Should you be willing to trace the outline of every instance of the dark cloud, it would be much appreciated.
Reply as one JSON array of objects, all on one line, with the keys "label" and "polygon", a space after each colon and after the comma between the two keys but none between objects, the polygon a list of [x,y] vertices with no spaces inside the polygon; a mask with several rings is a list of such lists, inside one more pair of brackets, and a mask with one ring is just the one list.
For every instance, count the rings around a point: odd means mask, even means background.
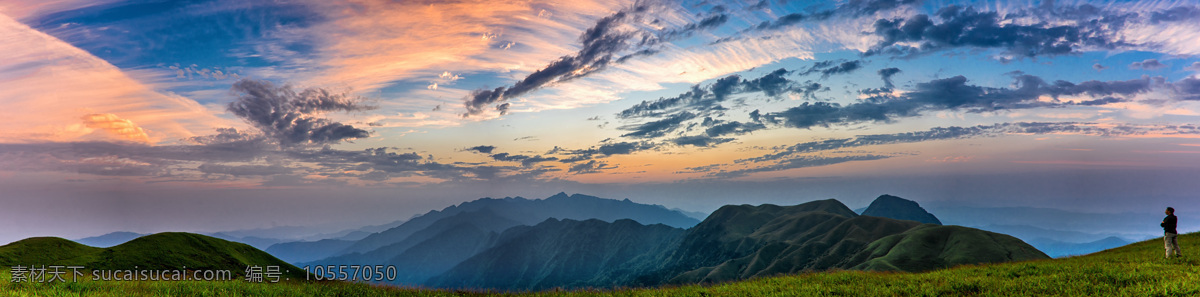
[{"label": "dark cloud", "polygon": [[712,125],[705,130],[705,135],[712,137],[717,137],[727,135],[739,135],[759,130],[766,129],[766,126],[760,123],[754,122],[748,123],[744,123],[736,121],[731,121]]},{"label": "dark cloud", "polygon": [[931,141],[938,140],[957,139],[982,136],[990,133],[995,134],[1002,128],[1008,126],[1006,125],[964,127],[938,127],[923,131],[888,134],[860,135],[850,138],[841,138],[799,143],[777,150],[773,153],[751,158],[735,160],[735,163],[750,162],[754,163],[771,161],[783,159],[793,155],[860,147],[864,146]]},{"label": "dark cloud", "polygon": [[1098,71],[1102,71],[1109,68],[1099,63],[1095,63],[1092,67],[1094,69]]},{"label": "dark cloud", "polygon": [[861,68],[862,62],[861,60],[850,61],[844,62],[838,65],[821,71],[822,77],[827,77],[831,75],[849,73]]},{"label": "dark cloud", "polygon": [[688,145],[700,147],[709,147],[728,142],[733,141],[733,138],[725,138],[713,137],[702,135],[697,135],[693,136],[685,136],[669,140],[669,142],[679,145]]},{"label": "dark cloud", "polygon": [[485,154],[491,154],[494,149],[496,148],[495,146],[485,145],[481,145],[479,146],[472,147],[465,149],[468,151],[473,151]]},{"label": "dark cloud", "polygon": [[578,174],[582,174],[597,173],[603,170],[614,169],[618,167],[603,162],[594,160],[590,160],[587,162],[580,163],[570,166],[568,172]]},{"label": "dark cloud", "polygon": [[829,91],[830,88],[814,82],[809,81],[795,87],[794,91],[799,93],[807,100],[817,100],[816,93],[820,92]]},{"label": "dark cloud", "polygon": [[857,16],[873,14],[880,11],[886,11],[895,9],[902,6],[909,5],[919,4],[922,0],[851,0],[838,8],[839,13]]},{"label": "dark cloud", "polygon": [[807,69],[802,71],[798,71],[797,76],[803,76],[816,73],[820,73],[824,79],[831,75],[849,73],[862,67],[863,61],[859,60],[848,61],[844,60],[827,60],[815,63]]},{"label": "dark cloud", "polygon": [[641,138],[654,138],[663,136],[680,128],[683,122],[696,117],[696,114],[688,112],[680,112],[663,119],[640,124],[621,127],[622,130],[633,131],[622,135],[622,137]]},{"label": "dark cloud", "polygon": [[771,21],[765,21],[745,31],[753,31],[774,30],[795,25],[807,21],[819,21],[826,20],[834,16],[842,15],[852,17],[873,14],[880,11],[892,10],[901,6],[915,4],[921,2],[918,0],[852,0],[831,10],[826,10],[814,12],[807,15],[800,13],[791,13],[777,18]]},{"label": "dark cloud", "polygon": [[[511,86],[477,90],[467,97],[464,104],[467,110],[464,116],[476,115],[482,113],[486,106],[503,102],[514,97],[520,96],[550,83],[568,81],[606,68],[614,59],[618,52],[624,51],[630,47],[629,41],[637,33],[621,30],[621,26],[638,16],[646,7],[640,6],[634,8],[622,10],[601,19],[578,38],[582,44],[581,50],[572,55],[563,56],[541,69],[535,71]],[[503,113],[507,111],[508,105],[496,107]]]},{"label": "dark cloud", "polygon": [[666,97],[651,101],[645,101],[626,109],[616,115],[621,118],[645,117],[652,116],[660,116],[666,111],[683,107],[704,105],[705,96],[710,93],[707,89],[699,87],[701,85],[695,85],[688,91],[675,97],[665,98]]},{"label": "dark cloud", "polygon": [[[497,104],[495,109],[503,115],[507,113],[512,105],[504,102],[550,84],[565,82],[603,70],[614,63],[622,63],[633,57],[655,54],[659,51],[651,47],[660,43],[690,36],[695,31],[712,29],[725,23],[728,19],[728,14],[716,13],[697,22],[675,29],[666,29],[657,33],[641,30],[625,29],[642,20],[649,9],[648,3],[641,3],[633,7],[621,10],[611,15],[600,19],[580,36],[581,49],[574,54],[561,57],[510,86],[476,90],[464,99],[464,106],[467,110],[464,117],[483,113],[489,105]],[[624,52],[629,54],[621,56]]]},{"label": "dark cloud", "polygon": [[[869,146],[984,137],[992,137],[1004,135],[1055,134],[1066,133],[1107,137],[1142,135],[1153,133],[1167,135],[1200,135],[1200,126],[1190,125],[1172,125],[1150,126],[1121,125],[1114,127],[1092,123],[1061,122],[1020,122],[966,127],[936,127],[928,130],[890,134],[859,135],[851,138],[839,138],[799,143],[785,147],[778,148],[772,153],[750,158],[736,160],[731,164],[713,164],[688,168],[690,172],[708,172],[707,176],[723,178],[738,177],[753,173],[775,171],[797,168],[821,166],[853,161],[885,159],[892,156],[868,154],[829,157],[812,154],[835,152],[842,150]],[[721,169],[735,166],[744,168],[735,170]]]},{"label": "dark cloud", "polygon": [[890,89],[894,89],[894,84],[892,80],[892,76],[902,71],[897,68],[885,68],[877,71],[877,74],[881,76],[881,78],[884,82],[885,88]]},{"label": "dark cloud", "polygon": [[796,156],[780,160],[770,165],[734,170],[722,170],[708,173],[707,177],[726,178],[742,177],[753,173],[779,171],[783,170],[824,166],[855,161],[864,161],[886,159],[892,156],[872,154],[866,154],[862,155],[836,156],[831,157],[821,156]]},{"label": "dark cloud", "polygon": [[[915,89],[898,97],[875,92],[868,100],[847,105],[825,102],[810,102],[778,112],[763,114],[762,118],[769,122],[795,128],[807,128],[868,121],[887,122],[899,117],[918,116],[922,111],[961,110],[971,112],[1063,106],[1061,103],[1037,101],[1043,95],[1056,98],[1060,96],[1085,94],[1093,96],[1128,96],[1149,91],[1154,81],[1150,78],[1121,81],[1089,81],[1077,84],[1064,81],[1056,81],[1052,84],[1032,75],[1019,74],[1014,76],[1014,88],[995,88],[970,85],[962,75],[915,84]],[[1184,80],[1174,84],[1177,90],[1188,84]],[[1178,92],[1180,98],[1188,98],[1186,92]],[[1098,101],[1087,104],[1099,104],[1103,102]]]},{"label": "dark cloud", "polygon": [[798,106],[779,112],[768,113],[762,116],[769,122],[795,128],[809,128],[815,126],[826,126],[845,123],[871,120],[876,121],[884,121],[889,120],[892,113],[902,112],[906,113],[912,110],[889,109],[886,105],[870,103],[858,103],[843,107],[837,103],[821,102],[806,102]]},{"label": "dark cloud", "polygon": [[1088,106],[1099,106],[1114,103],[1126,102],[1130,100],[1114,97],[1104,97],[1098,99],[1088,100],[1077,103],[1077,105]]},{"label": "dark cloud", "polygon": [[722,13],[717,13],[705,18],[698,22],[689,24],[679,29],[666,30],[659,35],[660,40],[672,40],[689,37],[696,31],[713,29],[726,23],[729,19],[729,15]]},{"label": "dark cloud", "polygon": [[1169,67],[1168,65],[1160,63],[1157,59],[1148,59],[1138,62],[1134,62],[1129,65],[1130,69],[1155,70],[1157,70]]},{"label": "dark cloud", "polygon": [[1164,22],[1175,22],[1200,19],[1200,8],[1193,6],[1183,6],[1179,7],[1175,7],[1164,11],[1150,13],[1150,23],[1157,24]]},{"label": "dark cloud", "polygon": [[232,89],[239,96],[226,107],[233,114],[244,119],[267,136],[285,146],[335,143],[345,140],[369,137],[369,132],[355,127],[318,117],[321,113],[337,111],[349,112],[369,110],[375,107],[362,104],[363,99],[344,94],[332,93],[324,89],[314,88],[306,89],[298,93],[289,86],[278,86],[266,81],[244,79],[233,84]]},{"label": "dark cloud", "polygon": [[569,150],[557,147],[546,153],[549,155],[557,154],[563,156],[572,156],[568,158],[562,158],[557,161],[564,163],[572,163],[589,160],[602,156],[621,155],[631,154],[637,152],[656,148],[656,144],[647,141],[631,142],[614,142],[606,140],[600,144],[587,149]]},{"label": "dark cloud", "polygon": [[646,142],[618,142],[616,143],[609,143],[603,144],[596,148],[596,152],[605,155],[614,155],[631,154],[638,151],[645,150],[653,148],[653,145]]},{"label": "dark cloud", "polygon": [[769,0],[761,0],[755,4],[751,6],[747,7],[747,10],[761,10],[769,8]]},{"label": "dark cloud", "polygon": [[650,56],[658,53],[661,51],[654,49],[644,49],[621,57],[616,60],[616,63],[621,64],[633,58],[644,56]]},{"label": "dark cloud", "polygon": [[1142,78],[1123,81],[1100,81],[1092,80],[1076,84],[1060,80],[1056,81],[1051,85],[1044,86],[1041,91],[1056,98],[1063,95],[1074,95],[1085,94],[1093,96],[1130,95],[1149,91],[1153,86],[1153,80],[1149,77]]},{"label": "dark cloud", "polygon": [[[1123,24],[1124,20],[1112,19],[1101,19],[1075,26],[1069,25],[1050,25],[1045,22],[1027,25],[1010,21],[996,12],[981,12],[972,7],[949,6],[938,11],[935,15],[937,22],[931,16],[922,14],[906,19],[880,19],[874,25],[874,33],[884,39],[869,50],[865,55],[888,54],[904,57],[912,57],[939,50],[966,47],[1002,49],[1005,53],[1018,57],[1050,56],[1076,53],[1076,49],[1086,47],[1113,49],[1124,43],[1107,39],[1104,31]],[[915,47],[900,43],[917,43]]]},{"label": "dark cloud", "polygon": [[528,167],[540,162],[555,161],[559,159],[555,157],[531,156],[521,155],[517,155],[506,153],[500,153],[489,156],[498,161],[518,162],[522,163],[523,166]]},{"label": "dark cloud", "polygon": [[1189,77],[1181,80],[1173,84],[1173,90],[1176,97],[1183,100],[1200,100],[1200,78]]},{"label": "dark cloud", "polygon": [[829,89],[817,84],[810,84],[801,85],[786,77],[791,71],[781,68],[754,79],[747,80],[736,74],[723,77],[704,87],[698,84],[693,86],[690,90],[674,97],[664,97],[651,101],[644,101],[622,111],[616,115],[621,118],[632,118],[662,116],[671,112],[685,110],[692,112],[704,113],[716,110],[725,110],[720,104],[732,95],[737,94],[760,92],[768,96],[775,97],[781,96],[789,92],[803,93],[810,97],[814,92]]},{"label": "dark cloud", "polygon": [[803,21],[810,18],[800,13],[792,13],[779,17],[772,21],[765,21],[754,27],[753,30],[771,30],[794,25]]},{"label": "dark cloud", "polygon": [[[779,96],[794,90],[792,86],[794,82],[784,77],[790,72],[783,68],[779,68],[761,77],[746,81],[741,81],[742,89],[739,91],[743,93],[754,92],[761,92],[768,96],[775,97]],[[735,88],[733,91],[737,91]]]}]

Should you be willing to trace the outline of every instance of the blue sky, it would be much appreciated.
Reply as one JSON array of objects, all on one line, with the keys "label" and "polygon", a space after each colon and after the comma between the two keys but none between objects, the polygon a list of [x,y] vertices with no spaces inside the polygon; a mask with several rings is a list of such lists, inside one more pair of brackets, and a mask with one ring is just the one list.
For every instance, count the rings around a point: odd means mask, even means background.
[{"label": "blue sky", "polygon": [[[286,225],[350,226],[383,223],[483,196],[545,197],[564,190],[707,212],[725,204],[795,203],[834,197],[856,207],[885,192],[923,202],[995,206],[1035,206],[1097,212],[1156,212],[1161,207],[1192,208],[1200,154],[1200,39],[1198,3],[1186,1],[1110,2],[928,2],[899,0],[807,1],[524,1],[206,1],[5,1],[0,8],[0,66],[0,125],[0,186],[7,190],[1,223],[30,227],[3,231],[0,241],[38,235],[76,237],[116,231],[212,231]],[[51,214],[67,215],[62,223],[38,225],[27,222]]]}]

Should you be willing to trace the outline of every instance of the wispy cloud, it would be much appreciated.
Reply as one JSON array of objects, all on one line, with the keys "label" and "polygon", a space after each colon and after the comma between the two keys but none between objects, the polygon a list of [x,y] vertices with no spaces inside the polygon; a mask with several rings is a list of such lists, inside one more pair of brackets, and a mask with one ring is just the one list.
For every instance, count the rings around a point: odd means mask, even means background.
[{"label": "wispy cloud", "polygon": [[850,149],[906,143],[911,143],[1008,135],[1046,135],[1050,134],[1073,135],[1086,135],[1104,137],[1177,137],[1200,136],[1200,126],[1190,125],[1116,125],[1081,122],[1019,122],[965,127],[937,127],[927,130],[901,133],[861,135],[849,138],[838,138],[798,143],[778,148],[774,152],[754,157],[735,160],[731,163],[691,167],[688,172],[703,172],[707,178],[721,178],[738,177],[760,172],[766,172],[829,165],[853,161],[877,160],[894,157],[889,155],[866,153],[847,154],[838,152]]},{"label": "wispy cloud", "polygon": [[[0,44],[0,52],[5,52],[5,58],[0,63],[0,97],[5,98],[0,104],[0,123],[6,127],[0,136],[5,142],[50,140],[65,141],[89,139],[112,139],[157,142],[174,142],[212,129],[229,122],[211,114],[206,108],[189,99],[170,94],[163,94],[131,77],[111,64],[56,38],[35,30],[8,17],[0,15],[0,38],[7,41]],[[94,131],[117,132],[106,134]]]},{"label": "wispy cloud", "polygon": [[646,3],[637,3],[633,7],[620,10],[613,14],[600,19],[579,37],[581,48],[578,52],[560,57],[542,68],[531,73],[510,86],[476,90],[463,102],[467,112],[464,116],[478,115],[484,112],[484,107],[493,106],[502,115],[508,112],[511,104],[505,102],[512,98],[518,97],[549,84],[566,82],[604,70],[617,63],[623,62],[629,57],[658,53],[652,46],[664,42],[688,36],[692,31],[710,29],[725,23],[725,15],[719,14],[706,18],[697,23],[689,24],[680,28],[657,32],[641,29],[650,20],[648,13],[656,8]]}]

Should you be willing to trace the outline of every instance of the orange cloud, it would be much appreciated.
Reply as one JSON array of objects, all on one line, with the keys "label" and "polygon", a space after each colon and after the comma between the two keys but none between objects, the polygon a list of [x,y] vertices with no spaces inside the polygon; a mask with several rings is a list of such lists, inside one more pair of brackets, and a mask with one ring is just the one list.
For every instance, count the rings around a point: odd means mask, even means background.
[{"label": "orange cloud", "polygon": [[149,142],[149,137],[142,128],[138,126],[133,122],[127,119],[123,119],[110,113],[104,114],[91,114],[83,116],[84,125],[89,128],[98,129],[102,129],[124,139],[140,142]]},{"label": "orange cloud", "polygon": [[576,51],[568,45],[575,42],[581,32],[597,18],[616,10],[622,3],[606,0],[557,2],[535,1],[494,1],[474,0],[439,3],[404,1],[359,0],[354,1],[318,4],[332,21],[330,25],[310,29],[315,31],[295,32],[295,38],[306,39],[319,36],[325,45],[318,50],[317,70],[302,84],[309,85],[337,84],[351,87],[356,91],[367,92],[379,89],[396,80],[411,79],[433,80],[442,78],[448,71],[468,77],[471,71],[531,71],[562,55]]},{"label": "orange cloud", "polygon": [[[215,116],[205,107],[190,99],[176,95],[159,93],[111,64],[61,40],[33,29],[7,16],[0,15],[0,51],[4,54],[4,59],[0,60],[0,128],[0,142],[59,141],[73,141],[89,135],[97,127],[113,132],[122,139],[153,143],[177,141],[201,133],[209,133],[214,127],[233,126],[230,122]],[[108,118],[94,116],[111,114],[115,120],[104,122]],[[128,131],[111,129],[126,129],[138,128]],[[124,120],[128,124],[117,124]]]}]

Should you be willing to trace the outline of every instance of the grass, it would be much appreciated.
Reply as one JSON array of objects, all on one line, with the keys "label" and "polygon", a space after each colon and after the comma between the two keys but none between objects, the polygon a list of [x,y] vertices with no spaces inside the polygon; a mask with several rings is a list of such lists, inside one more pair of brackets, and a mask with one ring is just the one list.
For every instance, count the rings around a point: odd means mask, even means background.
[{"label": "grass", "polygon": [[1164,259],[1161,239],[1145,241],[1114,249],[1079,257],[974,266],[970,265],[922,273],[890,273],[855,271],[840,271],[781,276],[718,284],[640,289],[586,290],[501,294],[462,291],[401,289],[354,283],[324,282],[316,283],[290,282],[270,284],[238,281],[218,282],[92,282],[40,284],[36,283],[10,283],[7,270],[0,274],[0,296],[152,296],[175,295],[204,296],[456,296],[469,295],[568,296],[933,296],[1184,296],[1200,296],[1200,233],[1180,235],[1180,241],[1185,253],[1183,258]]}]

